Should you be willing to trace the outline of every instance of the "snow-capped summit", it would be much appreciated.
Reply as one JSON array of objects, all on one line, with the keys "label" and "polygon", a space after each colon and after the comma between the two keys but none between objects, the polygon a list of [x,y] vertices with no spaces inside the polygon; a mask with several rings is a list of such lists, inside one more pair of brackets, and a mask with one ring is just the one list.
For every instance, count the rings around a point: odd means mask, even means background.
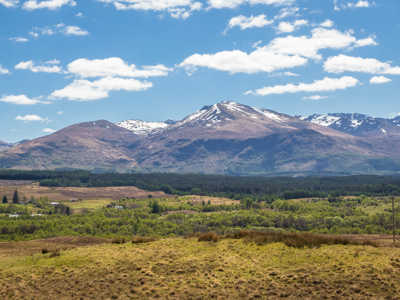
[{"label": "snow-capped summit", "polygon": [[263,120],[268,119],[274,122],[281,122],[285,120],[284,115],[279,114],[272,111],[267,110],[263,110],[253,107],[241,104],[231,101],[223,101],[216,104],[209,106],[205,106],[201,109],[185,118],[181,121],[176,124],[179,126],[190,124],[195,125],[201,124],[207,127],[216,126],[223,124],[225,122],[240,119]]},{"label": "snow-capped summit", "polygon": [[389,119],[372,117],[364,114],[354,113],[331,113],[329,114],[312,114],[314,115],[300,117],[301,120],[308,121],[318,125],[328,127],[343,132],[358,136],[373,136],[400,135],[400,118]]},{"label": "snow-capped summit", "polygon": [[138,135],[146,136],[160,131],[170,126],[170,122],[147,122],[139,120],[127,120],[115,124],[118,126],[127,129],[133,132]]}]

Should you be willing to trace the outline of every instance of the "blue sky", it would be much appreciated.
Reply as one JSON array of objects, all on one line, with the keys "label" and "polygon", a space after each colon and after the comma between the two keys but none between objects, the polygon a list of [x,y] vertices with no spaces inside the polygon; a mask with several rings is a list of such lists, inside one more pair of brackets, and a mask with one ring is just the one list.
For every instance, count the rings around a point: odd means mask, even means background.
[{"label": "blue sky", "polygon": [[149,0],[0,0],[0,139],[11,142],[38,137],[78,122],[101,119],[115,122],[127,119],[140,119],[148,121],[160,121],[168,119],[180,119],[205,105],[213,104],[225,99],[294,115],[331,112],[357,112],[391,118],[400,112],[400,0]]}]

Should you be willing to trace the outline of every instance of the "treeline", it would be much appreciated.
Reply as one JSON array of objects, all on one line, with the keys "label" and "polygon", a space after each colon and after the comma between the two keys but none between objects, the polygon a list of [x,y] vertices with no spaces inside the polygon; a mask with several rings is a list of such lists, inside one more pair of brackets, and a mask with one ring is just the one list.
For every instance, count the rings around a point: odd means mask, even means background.
[{"label": "treeline", "polygon": [[119,174],[115,173],[103,174],[96,174],[85,171],[32,171],[0,170],[0,179],[15,180],[32,180],[39,181],[42,186],[58,186],[95,187],[118,186],[133,186],[152,191],[161,190],[169,194],[187,195],[193,194],[228,197],[234,199],[241,199],[247,196],[280,198],[287,199],[315,197],[335,197],[349,195],[367,195],[371,196],[400,195],[400,176],[356,176],[322,177],[241,177],[213,175],[156,173],[148,174]]}]

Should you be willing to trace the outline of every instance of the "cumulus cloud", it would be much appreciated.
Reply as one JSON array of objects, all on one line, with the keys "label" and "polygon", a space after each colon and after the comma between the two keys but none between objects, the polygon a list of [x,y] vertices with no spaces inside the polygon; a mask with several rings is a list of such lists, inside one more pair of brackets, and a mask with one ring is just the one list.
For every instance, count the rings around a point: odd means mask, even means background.
[{"label": "cumulus cloud", "polygon": [[42,104],[48,104],[48,102],[42,101],[38,99],[32,98],[27,97],[29,96],[23,95],[7,95],[0,98],[0,102],[1,102],[18,105],[33,105],[41,103]]},{"label": "cumulus cloud", "polygon": [[209,7],[218,9],[225,8],[235,8],[241,5],[246,4],[254,5],[259,4],[270,5],[274,5],[278,6],[285,5],[293,4],[296,0],[208,0]]},{"label": "cumulus cloud", "polygon": [[70,63],[67,67],[68,71],[71,73],[84,78],[113,76],[128,77],[144,78],[166,76],[173,70],[163,65],[145,66],[141,69],[137,68],[135,64],[130,65],[120,58],[118,57],[112,57],[110,58],[89,60],[91,59],[81,58]]},{"label": "cumulus cloud", "polygon": [[56,130],[49,128],[44,128],[42,131],[43,133],[52,134],[52,133],[56,132]]},{"label": "cumulus cloud", "polygon": [[47,0],[41,1],[33,0],[29,0],[23,3],[23,9],[28,10],[47,9],[51,10],[55,10],[60,8],[63,6],[67,5],[72,6],[76,6],[76,2],[73,0]]},{"label": "cumulus cloud", "polygon": [[376,45],[376,42],[371,38],[359,40],[353,36],[352,32],[342,32],[335,29],[319,28],[321,27],[312,29],[312,36],[293,36],[291,35],[274,39],[270,43],[267,47],[272,52],[290,55],[298,55],[309,58],[317,59],[321,59],[322,57],[319,51],[325,49],[346,49],[371,45]]},{"label": "cumulus cloud", "polygon": [[310,96],[306,96],[301,99],[306,100],[311,100],[316,101],[326,99],[328,98],[328,96],[314,95]]},{"label": "cumulus cloud", "polygon": [[10,74],[10,71],[9,70],[5,68],[0,65],[0,75],[3,75]]},{"label": "cumulus cloud", "polygon": [[47,118],[43,118],[37,115],[33,114],[28,114],[23,116],[19,115],[16,118],[16,120],[27,122],[47,122],[48,120]]},{"label": "cumulus cloud", "polygon": [[383,84],[391,82],[392,80],[384,76],[375,76],[371,78],[370,81],[371,84]]},{"label": "cumulus cloud", "polygon": [[231,18],[228,24],[227,30],[235,27],[239,27],[242,31],[243,30],[251,28],[259,28],[267,26],[273,23],[273,20],[268,20],[266,15],[264,14],[260,14],[262,15],[248,17],[241,15]]},{"label": "cumulus cloud", "polygon": [[324,70],[331,73],[356,72],[375,74],[400,75],[400,67],[398,66],[393,67],[390,63],[382,62],[376,59],[372,58],[366,58],[349,56],[341,54],[341,55],[330,57],[325,61],[324,66]]},{"label": "cumulus cloud", "polygon": [[18,0],[0,0],[0,4],[6,7],[8,7],[8,8],[17,6],[19,2]]},{"label": "cumulus cloud", "polygon": [[203,5],[201,2],[190,0],[98,0],[98,1],[111,4],[118,10],[138,10],[155,11],[159,12],[164,11],[168,12],[172,17],[177,18],[185,19],[189,17],[193,12],[201,9]]},{"label": "cumulus cloud", "polygon": [[50,36],[58,34],[62,34],[68,36],[84,36],[89,35],[89,32],[77,26],[70,25],[66,25],[62,23],[53,26],[43,27],[37,27],[33,28],[31,32],[28,33],[32,36],[32,37],[37,38],[40,36]]},{"label": "cumulus cloud", "polygon": [[261,47],[250,53],[249,54],[240,50],[224,51],[213,54],[195,54],[185,59],[179,66],[184,68],[189,71],[192,71],[198,67],[204,67],[221,71],[225,71],[233,74],[238,73],[243,73],[252,74],[262,72],[272,72],[278,70],[296,67],[305,65],[308,60],[297,55],[290,55],[275,53],[269,50],[265,47]]},{"label": "cumulus cloud", "polygon": [[248,91],[244,94],[249,95],[254,95],[265,96],[275,94],[295,93],[304,92],[314,93],[315,92],[326,92],[330,91],[343,90],[352,87],[354,87],[360,84],[359,80],[353,77],[347,76],[339,78],[330,78],[326,77],[321,80],[317,80],[312,83],[302,83],[295,85],[296,84],[279,85],[261,88],[254,91]]},{"label": "cumulus cloud", "polygon": [[27,61],[26,61],[18,63],[14,68],[18,70],[29,70],[35,73],[41,72],[48,73],[62,73],[62,69],[59,65],[58,67],[59,61],[55,60],[48,61],[46,62],[42,65],[35,65],[35,63],[31,60]]},{"label": "cumulus cloud", "polygon": [[22,37],[13,37],[9,38],[9,40],[19,43],[25,43],[29,41],[29,39]]},{"label": "cumulus cloud", "polygon": [[300,27],[308,25],[308,21],[303,19],[301,20],[297,20],[293,22],[280,22],[277,28],[277,31],[280,33],[290,33],[300,28]]},{"label": "cumulus cloud", "polygon": [[106,77],[95,81],[81,80],[75,80],[70,84],[64,88],[53,92],[50,97],[58,99],[66,99],[74,101],[89,101],[101,99],[109,97],[109,92],[114,91],[145,91],[153,86],[151,82],[144,81],[140,81],[135,79],[131,79],[112,77]]}]

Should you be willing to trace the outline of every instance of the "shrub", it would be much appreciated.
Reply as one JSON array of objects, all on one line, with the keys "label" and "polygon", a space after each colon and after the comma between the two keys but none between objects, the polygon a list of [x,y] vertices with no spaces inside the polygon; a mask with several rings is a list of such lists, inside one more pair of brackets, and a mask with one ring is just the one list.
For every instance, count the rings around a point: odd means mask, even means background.
[{"label": "shrub", "polygon": [[200,243],[200,241],[217,242],[219,241],[219,236],[214,232],[210,232],[206,233],[203,233],[198,236],[198,240]]},{"label": "shrub", "polygon": [[111,240],[112,244],[122,244],[127,243],[127,240],[125,238],[121,237],[118,237]]},{"label": "shrub", "polygon": [[226,235],[226,238],[244,239],[250,242],[254,242],[260,245],[279,242],[283,243],[289,247],[300,248],[317,248],[323,245],[334,245],[338,244],[343,245],[363,245],[376,246],[376,244],[371,241],[365,240],[352,240],[348,238],[339,236],[332,236],[322,235],[307,233],[296,233],[274,232],[243,231],[236,232]]},{"label": "shrub", "polygon": [[135,236],[132,240],[131,242],[134,244],[147,243],[152,242],[156,240],[155,238],[149,237]]}]

